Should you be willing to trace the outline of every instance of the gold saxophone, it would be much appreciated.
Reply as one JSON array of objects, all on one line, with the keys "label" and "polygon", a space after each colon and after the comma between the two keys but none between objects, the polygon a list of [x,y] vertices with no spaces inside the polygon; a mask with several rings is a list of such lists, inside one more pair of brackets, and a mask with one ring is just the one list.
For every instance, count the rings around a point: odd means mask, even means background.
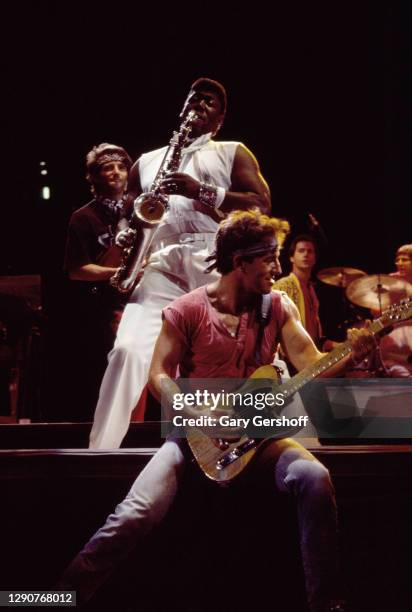
[{"label": "gold saxophone", "polygon": [[169,196],[161,192],[161,183],[168,173],[179,171],[182,150],[187,142],[196,113],[191,110],[181,124],[178,132],[174,132],[161,164],[149,192],[142,194],[134,200],[132,217],[130,221],[130,227],[136,231],[136,236],[132,245],[123,249],[119,269],[110,280],[111,285],[122,293],[129,293],[134,289],[142,271],[143,263],[146,258],[158,226],[168,208],[168,202]]}]

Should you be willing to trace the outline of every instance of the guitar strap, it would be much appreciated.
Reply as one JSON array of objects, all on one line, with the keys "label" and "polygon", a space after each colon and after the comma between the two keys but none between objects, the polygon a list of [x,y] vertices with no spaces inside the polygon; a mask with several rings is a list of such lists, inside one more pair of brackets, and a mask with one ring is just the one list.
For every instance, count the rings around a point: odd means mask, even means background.
[{"label": "guitar strap", "polygon": [[257,334],[255,347],[254,356],[255,361],[258,366],[262,365],[261,347],[264,330],[270,321],[271,315],[272,293],[270,293],[261,295],[261,303],[258,315],[259,326]]}]

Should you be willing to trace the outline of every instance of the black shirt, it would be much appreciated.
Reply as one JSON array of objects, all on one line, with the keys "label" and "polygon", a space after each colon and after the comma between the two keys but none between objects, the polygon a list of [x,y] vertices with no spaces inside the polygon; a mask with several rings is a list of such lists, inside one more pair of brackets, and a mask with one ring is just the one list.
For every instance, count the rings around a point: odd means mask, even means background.
[{"label": "black shirt", "polygon": [[[98,263],[100,258],[114,243],[116,230],[120,215],[119,209],[112,210],[97,199],[93,200],[73,213],[69,223],[66,247],[64,267],[66,272],[91,263]],[[96,296],[105,301],[110,308],[120,307],[121,297],[119,293],[111,287],[108,281],[70,281],[73,296],[73,294],[79,298],[89,296]]]}]

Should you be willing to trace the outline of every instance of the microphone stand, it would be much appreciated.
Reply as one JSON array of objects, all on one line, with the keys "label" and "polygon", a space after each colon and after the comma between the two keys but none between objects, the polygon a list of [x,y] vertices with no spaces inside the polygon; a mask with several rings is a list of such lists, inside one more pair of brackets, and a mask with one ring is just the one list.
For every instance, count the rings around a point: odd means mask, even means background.
[{"label": "microphone stand", "polygon": [[318,234],[320,241],[325,248],[328,244],[328,240],[324,231],[322,227],[319,222],[313,214],[309,212],[308,214],[309,220],[309,227],[311,231]]},{"label": "microphone stand", "polygon": [[381,298],[383,287],[381,281],[381,274],[378,274],[378,283],[376,288],[377,290],[379,306],[379,310],[380,314],[379,316],[382,316],[382,302]]}]

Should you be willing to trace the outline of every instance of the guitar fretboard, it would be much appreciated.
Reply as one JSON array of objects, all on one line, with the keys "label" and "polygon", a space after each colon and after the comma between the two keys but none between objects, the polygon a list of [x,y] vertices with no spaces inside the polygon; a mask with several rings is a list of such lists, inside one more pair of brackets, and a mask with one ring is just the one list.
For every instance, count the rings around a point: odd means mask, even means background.
[{"label": "guitar fretboard", "polygon": [[[351,352],[352,348],[349,341],[345,341],[323,357],[314,364],[305,368],[288,381],[280,386],[280,391],[285,398],[289,398],[307,383],[327,370],[340,361]],[[388,323],[384,324],[382,319],[377,319],[370,325],[369,330],[375,335],[388,326]],[[391,320],[389,324],[393,322]]]}]

